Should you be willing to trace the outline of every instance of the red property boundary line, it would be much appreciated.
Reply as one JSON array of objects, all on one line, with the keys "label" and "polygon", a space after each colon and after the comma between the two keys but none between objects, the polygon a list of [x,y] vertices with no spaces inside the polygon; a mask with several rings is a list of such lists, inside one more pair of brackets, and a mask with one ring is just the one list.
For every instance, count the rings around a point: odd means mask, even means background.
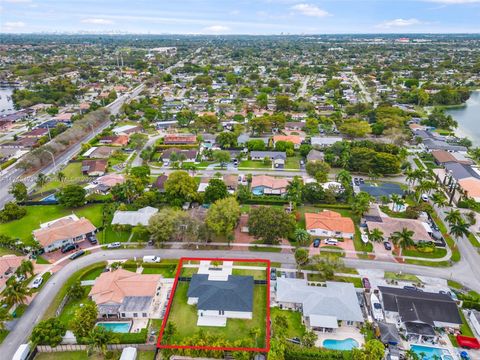
[{"label": "red property boundary line", "polygon": [[[268,352],[270,349],[270,269],[271,267],[270,260],[266,259],[246,259],[240,258],[236,259],[230,258],[195,258],[185,257],[180,259],[178,265],[174,283],[172,291],[162,323],[159,334],[157,344],[157,349],[182,349],[205,350],[228,351]],[[265,348],[240,347],[227,347],[184,345],[162,345],[161,342],[168,319],[175,294],[181,271],[182,270],[184,261],[222,261],[245,262],[261,262],[266,264],[266,268],[267,274],[266,273],[267,284],[266,289],[267,293],[266,316],[266,327]]]}]

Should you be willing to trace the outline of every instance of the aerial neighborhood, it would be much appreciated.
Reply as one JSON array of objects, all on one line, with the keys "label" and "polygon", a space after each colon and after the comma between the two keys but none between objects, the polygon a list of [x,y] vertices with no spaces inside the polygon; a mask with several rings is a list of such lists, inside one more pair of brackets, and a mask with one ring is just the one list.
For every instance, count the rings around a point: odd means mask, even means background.
[{"label": "aerial neighborhood", "polygon": [[[393,35],[231,36],[104,35],[3,34],[0,49],[0,349],[1,359],[256,359],[292,360],[303,359],[441,359],[480,359],[480,193],[479,74],[480,38],[475,35]],[[475,112],[477,126],[469,129],[464,117]]]}]

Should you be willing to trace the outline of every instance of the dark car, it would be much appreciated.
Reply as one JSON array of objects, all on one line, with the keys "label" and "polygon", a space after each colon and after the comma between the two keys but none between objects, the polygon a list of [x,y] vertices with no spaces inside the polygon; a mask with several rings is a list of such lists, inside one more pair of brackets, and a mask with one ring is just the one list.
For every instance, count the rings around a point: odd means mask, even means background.
[{"label": "dark car", "polygon": [[74,253],[69,257],[71,259],[69,260],[74,260],[79,257],[85,254],[85,251],[83,250],[79,250],[81,251],[78,251]]},{"label": "dark car", "polygon": [[320,246],[321,242],[321,240],[317,238],[317,239],[314,240],[313,245],[316,249],[317,248]]},{"label": "dark car", "polygon": [[371,289],[371,285],[369,279],[367,278],[362,278],[363,287],[366,289]]},{"label": "dark car", "polygon": [[276,272],[277,271],[276,268],[271,268],[270,273],[270,280],[275,281],[277,279]]},{"label": "dark car", "polygon": [[391,244],[389,243],[391,242],[385,241],[384,242],[384,248],[387,250],[391,250],[392,248]]},{"label": "dark car", "polygon": [[364,184],[365,182],[363,178],[359,178],[359,182],[360,184]]},{"label": "dark car", "polygon": [[93,235],[94,236],[90,236],[87,238],[89,242],[93,245],[93,244],[97,244],[97,240],[95,236]]},{"label": "dark car", "polygon": [[66,253],[70,251],[74,250],[78,248],[78,245],[74,244],[69,244],[62,247],[61,251],[62,253]]},{"label": "dark car", "polygon": [[403,289],[407,290],[411,290],[415,291],[419,290],[414,286],[403,286]]},{"label": "dark car", "polygon": [[297,337],[295,337],[291,339],[287,339],[288,341],[293,343],[299,345],[301,344],[301,340]]},{"label": "dark car", "polygon": [[355,185],[359,186],[360,184],[360,183],[358,178],[354,178],[353,180]]}]

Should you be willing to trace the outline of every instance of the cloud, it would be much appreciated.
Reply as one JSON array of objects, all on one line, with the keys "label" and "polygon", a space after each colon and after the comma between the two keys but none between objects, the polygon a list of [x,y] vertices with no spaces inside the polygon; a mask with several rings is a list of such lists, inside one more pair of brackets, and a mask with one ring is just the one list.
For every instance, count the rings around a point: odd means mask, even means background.
[{"label": "cloud", "polygon": [[81,20],[82,23],[98,25],[109,25],[114,23],[112,20],[99,18],[89,18]]},{"label": "cloud", "polygon": [[313,4],[312,4],[303,3],[292,6],[291,9],[305,16],[316,17],[325,17],[331,15],[326,11]]},{"label": "cloud", "polygon": [[30,3],[33,1],[31,0],[3,0],[4,2],[9,3]]},{"label": "cloud", "polygon": [[229,32],[230,28],[226,26],[222,25],[213,25],[211,26],[206,27],[202,30],[205,32],[217,34],[221,34],[224,33]]},{"label": "cloud", "polygon": [[419,25],[423,23],[419,20],[414,18],[407,19],[397,18],[398,19],[388,20],[383,22],[377,25],[376,27],[383,28],[407,27],[415,25]]},{"label": "cloud", "polygon": [[12,22],[6,22],[1,24],[1,31],[6,32],[16,32],[20,30],[26,26],[26,25],[24,22],[20,21],[14,21]]},{"label": "cloud", "polygon": [[423,0],[427,2],[438,3],[448,5],[467,4],[469,4],[480,3],[480,0]]}]

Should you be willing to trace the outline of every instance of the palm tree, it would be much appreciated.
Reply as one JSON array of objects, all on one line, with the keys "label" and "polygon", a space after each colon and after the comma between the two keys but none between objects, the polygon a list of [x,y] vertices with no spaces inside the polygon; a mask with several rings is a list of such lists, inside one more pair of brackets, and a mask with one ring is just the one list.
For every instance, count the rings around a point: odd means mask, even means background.
[{"label": "palm tree", "polygon": [[368,236],[371,241],[376,242],[380,242],[383,240],[384,236],[384,234],[380,229],[376,228],[371,231],[370,231]]},{"label": "palm tree", "polygon": [[393,243],[403,249],[407,247],[412,246],[414,243],[413,239],[414,231],[404,228],[400,231],[397,231],[393,233],[390,237]]},{"label": "palm tree", "polygon": [[6,329],[5,324],[6,321],[8,321],[12,319],[12,316],[7,309],[3,308],[0,308],[0,331],[2,331]]},{"label": "palm tree", "polygon": [[57,174],[57,179],[61,182],[63,182],[65,180],[66,176],[63,172],[59,171]]},{"label": "palm tree", "polygon": [[37,177],[36,182],[37,187],[41,188],[42,187],[46,184],[47,180],[47,176],[45,174],[41,173],[39,173]]},{"label": "palm tree", "polygon": [[32,277],[34,274],[34,268],[33,263],[29,260],[22,260],[22,261],[19,267],[17,268],[16,273],[20,275],[25,275],[30,274]]},{"label": "palm tree", "polygon": [[440,208],[445,207],[447,204],[447,199],[443,193],[439,192],[435,192],[431,197],[433,203]]},{"label": "palm tree", "polygon": [[461,214],[459,210],[457,209],[453,210],[452,210],[446,213],[445,219],[449,224],[451,227],[453,224],[457,224],[463,222],[463,219]]},{"label": "palm tree", "polygon": [[477,221],[476,218],[476,213],[473,211],[471,211],[465,214],[465,215],[468,221],[468,222],[471,226],[475,225]]},{"label": "palm tree", "polygon": [[107,344],[112,343],[118,343],[118,340],[111,331],[107,331],[104,327],[94,327],[88,334],[87,339],[88,347],[87,352],[92,353],[95,349],[99,349],[102,354],[105,355],[107,351]]},{"label": "palm tree", "polygon": [[296,241],[299,246],[304,246],[308,244],[310,240],[310,235],[306,230],[299,228],[298,228],[295,230],[294,237]]},{"label": "palm tree", "polygon": [[462,221],[461,222],[455,223],[450,225],[450,233],[457,239],[464,237],[462,236],[468,237],[469,233],[469,226],[466,222]]},{"label": "palm tree", "polygon": [[18,281],[14,278],[9,278],[11,279],[7,282],[7,286],[3,293],[4,301],[7,305],[12,306],[18,304],[24,304],[26,301],[28,296],[32,294],[32,289],[28,288],[26,282]]},{"label": "palm tree", "polygon": [[407,359],[412,360],[418,360],[420,359],[419,355],[415,353],[412,349],[409,349],[405,354]]},{"label": "palm tree", "polygon": [[397,194],[392,194],[390,198],[390,199],[392,202],[392,211],[398,211],[399,209],[399,205],[404,205],[400,203],[404,202],[403,201],[401,197]]}]

